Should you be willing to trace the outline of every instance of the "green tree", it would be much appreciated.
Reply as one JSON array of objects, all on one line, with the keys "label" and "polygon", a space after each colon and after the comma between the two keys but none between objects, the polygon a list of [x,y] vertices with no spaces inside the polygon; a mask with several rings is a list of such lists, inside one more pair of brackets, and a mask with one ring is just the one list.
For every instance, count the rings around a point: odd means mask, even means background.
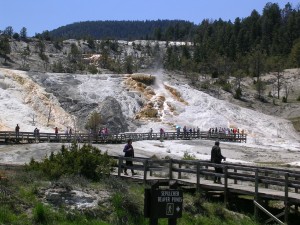
[{"label": "green tree", "polygon": [[100,125],[102,121],[101,115],[97,112],[95,111],[91,113],[89,118],[85,126],[86,129],[90,130],[95,134],[97,134],[97,132],[99,129]]},{"label": "green tree", "polygon": [[69,54],[68,56],[71,63],[76,63],[80,58],[81,53],[76,44],[74,43],[71,44],[71,49]]},{"label": "green tree", "polygon": [[274,87],[276,88],[277,94],[277,98],[280,99],[280,92],[283,87],[284,83],[284,69],[283,71],[284,65],[284,61],[282,57],[278,56],[274,56],[269,58],[269,63],[270,70],[275,72],[274,77],[275,75],[275,82]]},{"label": "green tree", "polygon": [[65,71],[64,65],[63,65],[61,61],[57,61],[59,62],[54,62],[52,66],[52,71],[55,73],[64,73]]},{"label": "green tree", "polygon": [[27,40],[27,30],[24,26],[20,31],[20,38],[23,40]]},{"label": "green tree", "polygon": [[293,46],[293,47],[290,54],[290,58],[293,66],[295,66],[299,68],[300,66],[300,40],[298,40]]},{"label": "green tree", "polygon": [[124,68],[125,72],[129,74],[132,74],[134,69],[133,63],[133,59],[132,56],[127,56],[126,58],[125,56]]},{"label": "green tree", "polygon": [[95,44],[95,40],[91,37],[89,36],[87,40],[87,41],[89,48],[93,49],[94,50],[96,46]]},{"label": "green tree", "polygon": [[266,58],[266,54],[262,51],[259,45],[257,47],[251,51],[249,58],[249,65],[250,71],[255,78],[256,76],[258,81],[259,80],[262,73],[264,73],[266,68],[265,67]]},{"label": "green tree", "polygon": [[259,78],[256,82],[255,86],[257,93],[257,98],[260,100],[264,100],[264,91],[265,93],[266,86],[265,82],[260,79],[262,78]]},{"label": "green tree", "polygon": [[6,36],[2,36],[4,37],[0,37],[0,56],[4,58],[5,60],[5,64],[7,60],[8,59],[8,55],[11,53],[11,49],[9,41],[9,38]]},{"label": "green tree", "polygon": [[4,35],[10,38],[11,38],[14,32],[12,26],[8,26],[8,28],[7,26],[3,32]]},{"label": "green tree", "polygon": [[26,48],[25,48],[21,51],[22,65],[23,69],[25,67],[29,56],[30,56],[31,52],[28,44]]}]

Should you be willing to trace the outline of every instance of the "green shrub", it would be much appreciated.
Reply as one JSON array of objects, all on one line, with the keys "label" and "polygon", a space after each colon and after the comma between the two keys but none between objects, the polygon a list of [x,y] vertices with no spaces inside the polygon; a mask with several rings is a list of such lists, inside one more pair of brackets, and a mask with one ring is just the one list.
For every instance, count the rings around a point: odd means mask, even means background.
[{"label": "green shrub", "polygon": [[47,211],[42,203],[38,203],[35,207],[33,211],[33,218],[36,223],[42,223],[42,224],[47,222],[48,216],[48,209]]},{"label": "green shrub", "polygon": [[218,71],[213,71],[212,74],[212,78],[218,78],[219,76],[219,75]]},{"label": "green shrub", "polygon": [[300,101],[300,96],[298,96],[297,99],[297,101]]},{"label": "green shrub", "polygon": [[227,92],[231,92],[230,93],[232,92],[232,87],[230,83],[227,82],[222,84],[222,89]]},{"label": "green shrub", "polygon": [[96,66],[94,65],[89,65],[88,67],[88,71],[92,74],[97,74],[98,72],[98,70]]},{"label": "green shrub", "polygon": [[287,103],[287,99],[284,95],[282,98],[282,102],[285,103]]},{"label": "green shrub", "polygon": [[195,160],[196,158],[194,154],[191,154],[186,151],[184,153],[183,160]]},{"label": "green shrub", "polygon": [[63,145],[60,152],[56,154],[52,153],[41,162],[36,162],[33,158],[30,162],[26,167],[29,170],[41,170],[47,176],[51,179],[57,179],[64,175],[76,175],[83,176],[87,178],[95,181],[100,179],[101,177],[108,176],[113,169],[112,165],[116,162],[105,152],[103,155],[100,150],[90,145],[83,145],[80,149],[76,144],[72,144],[72,146],[68,149]]},{"label": "green shrub", "polygon": [[205,82],[201,83],[200,87],[203,89],[207,90],[208,88],[209,90],[210,85],[209,81],[203,81]]},{"label": "green shrub", "polygon": [[136,81],[143,83],[147,85],[151,85],[154,84],[155,80],[155,76],[143,74],[134,74],[130,76],[132,77],[131,78]]},{"label": "green shrub", "polygon": [[241,99],[242,95],[242,89],[241,88],[237,88],[235,91],[234,98],[237,99]]}]

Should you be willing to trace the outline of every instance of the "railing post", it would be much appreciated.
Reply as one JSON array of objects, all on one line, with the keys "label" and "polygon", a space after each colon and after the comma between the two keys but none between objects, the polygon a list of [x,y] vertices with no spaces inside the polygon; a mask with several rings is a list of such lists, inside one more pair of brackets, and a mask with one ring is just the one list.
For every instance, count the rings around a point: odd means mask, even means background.
[{"label": "railing post", "polygon": [[[208,166],[207,165],[205,166],[206,172],[208,170]],[[205,175],[205,180],[207,180],[208,179],[208,175]]]},{"label": "railing post", "polygon": [[[234,179],[234,184],[237,184],[237,179]],[[237,173],[237,169],[235,167],[234,172],[235,173]]]},{"label": "railing post", "polygon": [[172,174],[172,170],[173,164],[172,166],[173,162],[171,158],[169,161],[169,179],[172,180],[173,178]]},{"label": "railing post", "polygon": [[122,164],[123,160],[120,156],[118,159],[118,177],[120,177],[122,172]]},{"label": "railing post", "polygon": [[228,202],[228,166],[224,166],[224,203],[227,208]]},{"label": "railing post", "polygon": [[[258,186],[259,182],[258,169],[256,169],[255,172],[255,195],[254,197],[256,202],[258,202],[258,197],[259,199],[258,194]],[[258,210],[257,206],[254,206],[254,216],[257,221],[258,218]]]},{"label": "railing post", "polygon": [[197,178],[196,183],[196,188],[199,193],[200,189],[200,165],[201,164],[197,163],[197,167],[195,168],[197,168],[196,175],[196,180]]},{"label": "railing post", "polygon": [[[178,174],[178,179],[181,179],[181,171],[179,171]],[[178,164],[179,170],[182,166],[180,162],[179,161],[179,166]]]},{"label": "railing post", "polygon": [[[295,204],[295,210],[298,214],[298,206],[299,205]],[[298,193],[298,188],[295,188],[295,193]],[[298,177],[295,177],[296,182],[298,179]]]},{"label": "railing post", "polygon": [[288,196],[289,180],[289,174],[287,173],[285,173],[285,201],[284,199],[285,203],[284,201],[285,207],[285,223],[288,224],[288,220],[290,207],[289,204],[288,200]]},{"label": "railing post", "polygon": [[148,164],[148,160],[145,160],[144,163],[144,183],[146,183],[147,177]]},{"label": "railing post", "polygon": [[[269,174],[266,170],[265,172],[265,176],[268,177]],[[266,182],[265,187],[266,188],[270,187],[269,186]]]}]

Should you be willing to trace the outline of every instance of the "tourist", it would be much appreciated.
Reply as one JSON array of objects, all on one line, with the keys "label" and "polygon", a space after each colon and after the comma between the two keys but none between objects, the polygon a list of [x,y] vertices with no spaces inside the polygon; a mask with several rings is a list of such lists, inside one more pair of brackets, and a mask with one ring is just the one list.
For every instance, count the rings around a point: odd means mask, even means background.
[{"label": "tourist", "polygon": [[17,125],[15,128],[15,131],[16,139],[19,138],[19,132],[20,128],[18,124]]},{"label": "tourist", "polygon": [[58,129],[59,128],[55,127],[55,131],[56,139],[58,136]]},{"label": "tourist", "polygon": [[[124,148],[123,151],[126,154],[123,156],[130,158],[134,158],[134,150],[132,144],[132,139],[128,139],[127,143]],[[133,161],[129,160],[126,160],[126,165],[124,169],[124,174],[127,175],[128,175],[127,170],[127,166],[131,166],[132,167],[133,165]],[[136,174],[133,169],[134,168],[131,168],[132,175],[136,175]]]},{"label": "tourist", "polygon": [[[214,146],[212,147],[211,154],[211,162],[217,164],[221,164],[222,158],[225,162],[226,158],[221,154],[221,150],[219,146],[219,141],[216,141]],[[221,177],[217,176],[215,176],[214,179],[214,183],[220,183],[221,185]],[[223,173],[223,169],[220,167],[215,167],[215,172],[221,174]]]}]

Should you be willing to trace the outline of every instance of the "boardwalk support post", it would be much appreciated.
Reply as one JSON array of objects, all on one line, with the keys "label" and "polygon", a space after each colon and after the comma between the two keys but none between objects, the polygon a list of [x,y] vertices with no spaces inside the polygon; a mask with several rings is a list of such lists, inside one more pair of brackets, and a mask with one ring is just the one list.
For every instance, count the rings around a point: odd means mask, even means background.
[{"label": "boardwalk support post", "polygon": [[197,163],[197,171],[196,176],[197,174],[196,188],[199,193],[200,189],[200,165],[201,164]]},{"label": "boardwalk support post", "polygon": [[120,177],[122,172],[122,166],[123,162],[122,164],[123,160],[120,156],[118,160],[119,161],[118,164],[118,177]]},{"label": "boardwalk support post", "polygon": [[[255,172],[255,197],[254,195],[255,202],[258,202],[258,188],[259,180],[258,173],[258,169],[256,169]],[[256,204],[255,203],[254,210],[254,216],[257,221],[258,219],[258,208]]]},{"label": "boardwalk support post", "polygon": [[146,183],[147,177],[148,161],[149,160],[145,160],[144,163],[144,176],[143,180],[144,178],[144,183]]},{"label": "boardwalk support post", "polygon": [[285,197],[284,201],[285,207],[285,223],[288,224],[288,219],[290,207],[288,201],[288,193],[289,189],[288,191],[289,183],[289,174],[287,173],[285,173]]},{"label": "boardwalk support post", "polygon": [[169,161],[169,179],[172,180],[173,178],[172,170],[173,168],[173,162],[171,158]]},{"label": "boardwalk support post", "polygon": [[224,166],[224,203],[227,208],[228,202],[228,167],[226,166]]}]

